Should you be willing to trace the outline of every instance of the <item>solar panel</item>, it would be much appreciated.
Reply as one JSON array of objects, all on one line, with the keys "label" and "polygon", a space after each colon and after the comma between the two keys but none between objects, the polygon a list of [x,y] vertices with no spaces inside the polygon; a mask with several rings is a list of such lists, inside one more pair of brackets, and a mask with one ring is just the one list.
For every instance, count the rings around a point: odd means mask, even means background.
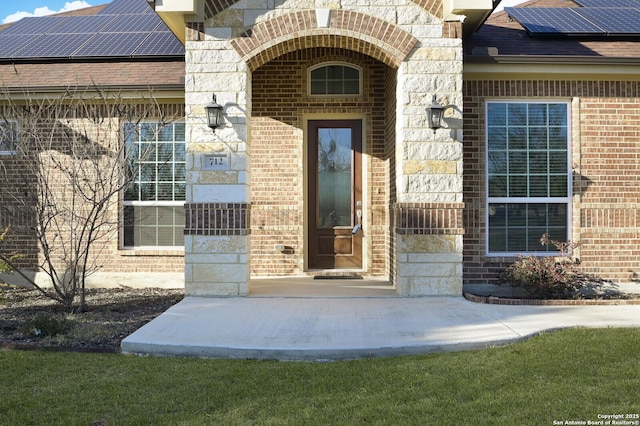
[{"label": "solar panel", "polygon": [[0,32],[0,58],[59,58],[82,57],[154,56],[184,55],[184,46],[166,26],[160,18],[148,5],[146,0],[115,0],[97,15],[59,16],[24,18]]},{"label": "solar panel", "polygon": [[155,12],[148,4],[146,0],[114,0],[114,1],[102,10],[101,10],[100,14],[136,14],[151,13],[155,14]]},{"label": "solar panel", "polygon": [[576,8],[514,8],[508,7],[504,9],[510,16],[516,20],[532,35],[553,35],[561,34],[584,35],[605,35],[605,31],[601,28],[579,15],[575,12]]},{"label": "solar panel", "polygon": [[0,35],[0,58],[11,58],[23,48],[27,46],[31,43],[37,39],[41,37],[41,35],[18,35],[14,34],[6,35],[5,36],[3,31]]},{"label": "solar panel", "polygon": [[174,34],[168,31],[160,31],[152,33],[136,50],[134,55],[138,56],[148,56],[161,54],[164,55],[184,55],[185,52],[184,47],[180,41],[176,38]]},{"label": "solar panel", "polygon": [[60,17],[48,16],[46,17],[30,17],[24,18],[12,24],[0,33],[3,35],[16,34],[25,35],[29,34],[33,35],[34,34],[41,35],[58,27],[66,22],[70,18],[66,17]]},{"label": "solar panel", "polygon": [[152,14],[131,14],[117,15],[116,19],[115,19],[103,28],[102,27],[101,32],[148,32],[152,31],[162,23],[162,20],[154,13]]},{"label": "solar panel", "polygon": [[135,52],[137,48],[149,35],[148,33],[99,33],[94,36],[91,41],[75,52],[73,56],[98,57],[131,56]]},{"label": "solar panel", "polygon": [[599,8],[603,7],[616,8],[635,8],[640,7],[640,0],[573,0],[581,6],[589,8],[594,7]]},{"label": "solar panel", "polygon": [[16,56],[24,58],[53,58],[68,57],[94,36],[91,34],[79,34],[49,34],[43,35],[23,49],[18,52]]},{"label": "solar panel", "polygon": [[57,26],[47,32],[54,34],[68,34],[79,33],[94,34],[102,29],[106,25],[118,17],[117,16],[111,15],[94,15],[92,16],[73,16],[68,19],[62,24]]},{"label": "solar panel", "polygon": [[636,35],[640,34],[640,10],[628,8],[575,8],[576,13],[595,23],[610,35]]}]

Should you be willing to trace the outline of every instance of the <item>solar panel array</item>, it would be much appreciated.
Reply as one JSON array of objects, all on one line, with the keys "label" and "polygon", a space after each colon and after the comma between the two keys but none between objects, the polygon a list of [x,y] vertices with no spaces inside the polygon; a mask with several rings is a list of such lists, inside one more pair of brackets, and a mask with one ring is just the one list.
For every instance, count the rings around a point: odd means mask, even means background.
[{"label": "solar panel array", "polygon": [[510,16],[521,24],[529,34],[542,36],[547,35],[589,36],[601,37],[606,36],[633,37],[640,37],[640,0],[575,0],[583,7],[571,8],[518,8],[508,7],[504,9]]},{"label": "solar panel array", "polygon": [[518,21],[530,34],[545,34],[568,33],[591,34],[600,34],[603,30],[591,22],[579,16],[570,8],[505,8],[508,14]]},{"label": "solar panel array", "polygon": [[594,7],[601,8],[605,7],[616,8],[640,8],[640,0],[573,0],[581,6],[589,8],[590,7]]},{"label": "solar panel array", "polygon": [[61,58],[106,57],[171,56],[184,55],[184,47],[153,10],[149,6],[146,0],[115,0],[97,14],[88,16],[53,16],[25,18],[0,31],[0,58],[11,59]]},{"label": "solar panel array", "polygon": [[142,1],[125,0],[123,1],[115,0],[109,4],[106,8],[102,10],[102,14],[113,14],[117,15],[130,14],[156,14],[149,6],[146,0]]},{"label": "solar panel array", "polygon": [[632,8],[615,8],[611,9],[597,8],[581,8],[576,10],[583,17],[595,23],[605,31],[607,35],[621,35],[640,34],[640,8],[636,9]]}]

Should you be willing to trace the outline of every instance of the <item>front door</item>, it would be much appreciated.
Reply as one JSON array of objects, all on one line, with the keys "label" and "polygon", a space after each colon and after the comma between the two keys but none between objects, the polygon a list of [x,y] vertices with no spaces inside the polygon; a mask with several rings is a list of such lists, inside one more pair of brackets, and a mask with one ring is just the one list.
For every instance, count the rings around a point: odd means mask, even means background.
[{"label": "front door", "polygon": [[310,269],[362,269],[362,244],[363,232],[361,224],[363,215],[362,194],[362,120],[314,120],[308,122],[308,163],[309,177],[308,240],[309,254],[308,261]]}]

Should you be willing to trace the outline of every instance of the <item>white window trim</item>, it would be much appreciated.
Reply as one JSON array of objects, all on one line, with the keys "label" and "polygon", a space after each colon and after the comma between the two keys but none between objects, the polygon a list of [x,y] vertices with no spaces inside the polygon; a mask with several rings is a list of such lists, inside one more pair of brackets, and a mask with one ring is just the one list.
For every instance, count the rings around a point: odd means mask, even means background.
[{"label": "white window trim", "polygon": [[[320,63],[308,68],[307,71],[307,92],[308,96],[319,97],[319,98],[326,97],[324,98],[333,97],[361,97],[363,94],[363,68],[357,65],[348,62],[338,61],[329,61]],[[351,68],[357,70],[359,75],[358,88],[358,94],[312,94],[312,80],[311,75],[313,71],[328,66],[342,66]]]},{"label": "white window trim", "polygon": [[[145,201],[125,200],[124,197],[126,188],[123,188],[120,192],[121,207],[119,213],[119,223],[120,233],[119,250],[125,252],[135,252],[137,251],[142,253],[146,252],[161,251],[184,251],[184,245],[164,246],[150,246],[146,245],[140,246],[128,246],[124,244],[125,240],[125,234],[124,208],[129,206],[148,207],[154,207],[158,206],[169,207],[182,207],[186,204],[186,200],[182,201]],[[159,121],[149,119],[140,121],[137,126],[145,124],[159,124]],[[181,120],[170,124],[186,124]],[[124,128],[121,129],[122,140],[124,141]],[[186,158],[185,160],[185,168],[186,166]],[[186,149],[186,140],[185,147]]]},{"label": "white window trim", "polygon": [[[572,138],[572,124],[573,120],[570,100],[562,99],[493,99],[485,101],[485,127],[484,131],[485,141],[485,152],[484,159],[485,169],[484,173],[485,183],[485,253],[486,257],[515,257],[519,255],[534,256],[558,256],[558,251],[542,252],[491,252],[489,249],[489,205],[496,203],[546,203],[567,204],[567,232],[566,241],[568,241],[572,232],[572,199],[573,195]],[[529,198],[515,197],[489,197],[489,172],[488,168],[489,160],[489,153],[488,116],[489,110],[488,105],[492,103],[533,104],[565,104],[567,109],[567,176],[568,180],[567,191],[567,197],[533,197]]]},{"label": "white window trim", "polygon": [[[0,121],[0,125],[7,123],[11,126],[15,126],[16,131],[19,133],[19,123],[17,120],[13,119],[3,119],[1,120]],[[17,155],[17,149],[13,150],[0,150],[0,156],[13,156]],[[19,141],[19,139],[16,143],[16,145]]]}]

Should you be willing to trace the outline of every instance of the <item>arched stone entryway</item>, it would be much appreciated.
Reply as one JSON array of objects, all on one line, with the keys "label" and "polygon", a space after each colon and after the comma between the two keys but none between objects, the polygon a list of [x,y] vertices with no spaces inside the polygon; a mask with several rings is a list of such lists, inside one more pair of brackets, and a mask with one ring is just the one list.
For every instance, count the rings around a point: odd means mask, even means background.
[{"label": "arched stone entryway", "polygon": [[[393,278],[401,295],[446,294],[461,292],[459,271],[461,244],[461,150],[452,131],[436,133],[427,128],[425,111],[434,93],[443,93],[444,102],[460,104],[461,80],[461,44],[432,37],[431,33],[444,32],[447,25],[415,5],[408,5],[393,17],[430,23],[430,33],[422,30],[423,40],[409,34],[410,21],[404,27],[357,10],[273,10],[242,31],[220,28],[223,13],[215,27],[198,35],[192,45],[187,65],[188,163],[192,165],[187,185],[186,272],[187,293],[195,295],[247,295],[250,273],[270,273],[264,266],[277,245],[285,253],[291,246],[295,254],[283,274],[306,271],[305,216],[300,216],[300,208],[305,209],[308,190],[305,131],[309,120],[347,117],[362,121],[365,146],[363,151],[366,201],[372,207],[365,214],[368,243],[363,270]],[[329,58],[366,69],[365,78],[371,84],[358,99],[317,100],[307,97],[304,74],[308,68]],[[269,191],[280,196],[284,186],[272,183],[277,171],[268,172],[265,159],[283,155],[290,168],[297,167],[287,178],[295,186],[289,198],[276,200]],[[211,136],[202,125],[204,103],[213,91],[225,109],[226,124]],[[226,168],[209,168],[207,158],[222,158]],[[278,243],[274,238],[285,233],[294,244]],[[292,99],[287,102],[283,89],[288,89]],[[279,153],[277,144],[286,145]],[[398,6],[380,6],[392,10]]]},{"label": "arched stone entryway", "polygon": [[[319,28],[318,15],[313,11],[302,11],[284,15],[256,25],[250,32],[232,40],[231,44],[247,64],[251,74],[251,214],[251,276],[285,276],[324,272],[328,269],[343,268],[358,271],[364,275],[389,277],[393,249],[389,232],[390,206],[394,204],[395,187],[394,172],[395,146],[396,70],[418,40],[398,28],[363,14],[338,10],[331,13],[325,28]],[[361,221],[362,230],[351,237],[349,230],[338,240],[334,234],[332,245],[339,246],[338,241],[348,241],[345,253],[338,246],[334,257],[323,254],[321,263],[314,262],[314,222],[316,194],[312,170],[308,126],[319,119],[340,123],[348,120],[361,126],[361,144],[362,152],[360,176],[354,178],[362,185],[358,199],[351,202],[353,224]],[[309,70],[325,63],[346,64],[361,69],[361,92],[355,95],[315,96],[309,93]],[[274,29],[282,29],[281,33],[274,34]]]}]

